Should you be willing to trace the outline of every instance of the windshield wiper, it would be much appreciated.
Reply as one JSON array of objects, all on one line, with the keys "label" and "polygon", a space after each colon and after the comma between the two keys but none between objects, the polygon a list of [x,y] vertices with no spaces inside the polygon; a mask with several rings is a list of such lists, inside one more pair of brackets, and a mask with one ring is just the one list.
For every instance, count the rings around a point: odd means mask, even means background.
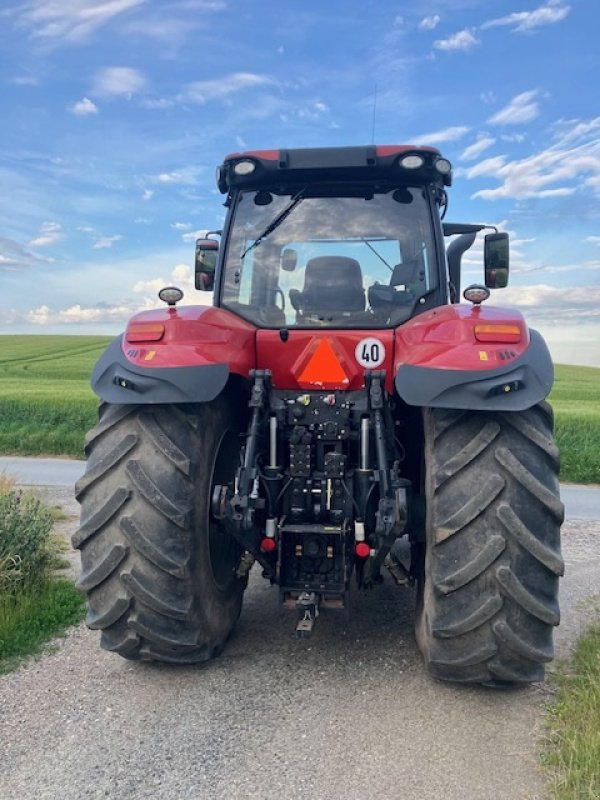
[{"label": "windshield wiper", "polygon": [[262,243],[262,241],[274,231],[288,216],[304,198],[305,187],[296,195],[292,199],[285,207],[268,225],[260,234],[244,251],[241,256],[241,261],[253,249]]}]

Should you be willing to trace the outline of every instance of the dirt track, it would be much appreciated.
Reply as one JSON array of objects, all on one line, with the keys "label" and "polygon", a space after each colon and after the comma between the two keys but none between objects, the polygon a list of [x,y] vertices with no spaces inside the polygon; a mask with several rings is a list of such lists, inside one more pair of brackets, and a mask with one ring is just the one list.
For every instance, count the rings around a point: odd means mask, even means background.
[{"label": "dirt track", "polygon": [[[0,680],[0,798],[137,798],[229,800],[240,798],[381,799],[518,800],[544,797],[542,777],[538,771],[536,750],[547,687],[538,685],[508,693],[436,683],[425,675],[412,633],[413,594],[387,583],[364,598],[354,595],[348,620],[331,613],[322,615],[312,641],[295,640],[292,618],[278,611],[275,591],[254,574],[240,622],[223,656],[208,665],[183,669],[133,664],[98,649],[98,635],[82,627],[73,631],[55,652]],[[566,522],[562,543],[568,571],[562,585],[563,622],[557,633],[558,654],[565,655],[590,614],[589,596],[600,592],[600,522]],[[50,497],[66,506],[69,492],[56,489]],[[74,518],[62,526],[65,532],[76,525]]]}]

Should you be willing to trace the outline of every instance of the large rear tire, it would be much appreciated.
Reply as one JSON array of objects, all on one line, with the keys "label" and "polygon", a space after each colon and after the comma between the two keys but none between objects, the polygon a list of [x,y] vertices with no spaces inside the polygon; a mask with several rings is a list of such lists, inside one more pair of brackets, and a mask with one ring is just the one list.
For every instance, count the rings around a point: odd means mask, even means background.
[{"label": "large rear tire", "polygon": [[234,576],[241,549],[210,515],[210,499],[214,483],[227,484],[234,476],[239,457],[239,437],[235,411],[225,399],[197,406],[101,406],[99,423],[86,437],[87,469],[75,488],[81,507],[81,526],[73,538],[73,545],[81,550],[82,571],[77,586],[87,594],[89,608],[86,621],[90,628],[102,630],[101,646],[126,658],[177,663],[192,663],[208,660],[221,650],[241,611],[243,591],[247,582]]},{"label": "large rear tire", "polygon": [[438,679],[500,686],[543,680],[545,663],[553,658],[552,628],[559,623],[558,578],[565,571],[560,552],[560,525],[564,517],[558,482],[559,455],[552,438],[552,410],[546,402],[521,413],[478,412],[432,409],[424,411],[427,519],[425,560],[420,587],[416,627],[417,639],[429,671]]}]

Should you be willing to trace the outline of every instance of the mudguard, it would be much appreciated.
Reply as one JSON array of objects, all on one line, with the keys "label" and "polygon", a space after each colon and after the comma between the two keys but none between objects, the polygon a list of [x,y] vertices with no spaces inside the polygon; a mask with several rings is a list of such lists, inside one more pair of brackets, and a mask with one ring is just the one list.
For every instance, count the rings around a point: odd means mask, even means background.
[{"label": "mudguard", "polygon": [[[249,371],[255,366],[255,328],[224,310],[210,307],[186,307],[175,310],[159,310],[138,314],[131,319],[126,332],[112,342],[96,364],[92,374],[91,384],[94,391],[103,401],[115,404],[163,404],[208,402],[215,399],[224,389],[231,374],[238,374],[247,380]],[[159,340],[141,338],[145,328],[161,331]]]},{"label": "mudguard", "polygon": [[93,371],[91,380],[92,388],[99,397],[106,402],[118,404],[159,404],[199,402],[207,402],[216,398],[225,387],[230,370],[226,364],[210,364],[198,366],[144,368],[138,365],[134,367],[126,358],[122,349],[122,337],[118,337],[109,346],[97,363]]},{"label": "mudguard", "polygon": [[[398,332],[395,385],[398,395],[410,406],[499,411],[523,411],[544,399],[552,388],[554,373],[552,361],[547,346],[538,331],[528,329],[521,315],[513,310],[487,308],[474,312],[471,307],[450,306],[420,316]],[[503,323],[520,327],[521,335],[520,341],[513,343],[491,342],[478,342],[474,334],[475,326],[488,323],[498,324]]]}]

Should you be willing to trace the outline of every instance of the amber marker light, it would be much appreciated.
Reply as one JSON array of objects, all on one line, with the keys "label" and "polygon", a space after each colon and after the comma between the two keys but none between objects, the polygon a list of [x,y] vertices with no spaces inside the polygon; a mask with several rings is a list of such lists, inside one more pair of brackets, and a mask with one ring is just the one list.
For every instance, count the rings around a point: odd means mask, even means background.
[{"label": "amber marker light", "polygon": [[497,324],[491,323],[483,324],[474,325],[474,331],[475,337],[479,342],[494,343],[517,343],[521,341],[522,333],[520,326],[515,324]]},{"label": "amber marker light", "polygon": [[126,332],[126,342],[133,342],[158,341],[163,337],[165,329],[164,325],[159,323],[134,323],[129,326]]}]

